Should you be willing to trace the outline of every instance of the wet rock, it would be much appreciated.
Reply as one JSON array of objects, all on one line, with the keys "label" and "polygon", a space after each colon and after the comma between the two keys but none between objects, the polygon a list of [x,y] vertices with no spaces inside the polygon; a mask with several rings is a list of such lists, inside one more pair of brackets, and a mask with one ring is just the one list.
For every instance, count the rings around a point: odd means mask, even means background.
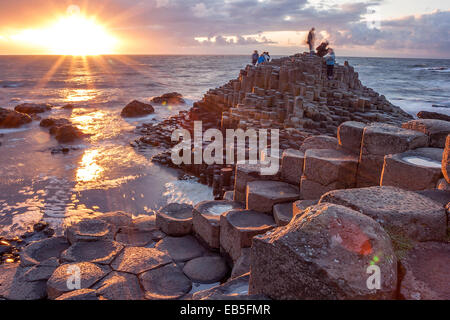
[{"label": "wet rock", "polygon": [[337,148],[339,144],[337,139],[333,137],[320,135],[321,136],[313,136],[306,139],[305,140],[303,144],[300,148],[300,152],[305,152],[310,149],[337,149]]},{"label": "wet rock", "polygon": [[17,264],[4,264],[0,266],[0,298],[4,298],[8,300],[38,300],[43,299],[47,296],[46,291],[46,281],[39,281],[31,282],[26,280],[25,274],[29,269],[21,267]]},{"label": "wet rock", "polygon": [[96,294],[101,297],[108,300],[144,300],[144,295],[143,291],[140,286],[137,276],[131,274],[125,273],[116,272],[112,272],[93,287],[96,291]]},{"label": "wet rock", "polygon": [[61,259],[66,262],[88,262],[100,264],[110,264],[123,248],[123,245],[117,242],[109,240],[98,240],[100,241],[86,242],[79,242],[75,243],[65,251],[61,254]]},{"label": "wet rock", "polygon": [[286,225],[289,224],[293,217],[293,203],[291,202],[287,202],[289,203],[276,204],[273,209],[273,214],[276,224],[281,227]]},{"label": "wet rock", "polygon": [[140,117],[154,113],[154,109],[150,104],[146,104],[135,100],[130,103],[122,110],[121,115],[122,117],[131,118],[136,117]]},{"label": "wet rock", "polygon": [[60,127],[67,125],[71,125],[71,124],[70,120],[63,118],[46,118],[48,119],[44,119],[40,122],[40,126],[45,128]]},{"label": "wet rock", "polygon": [[152,300],[161,300],[178,299],[189,293],[192,288],[192,283],[175,264],[169,264],[169,265],[146,272],[139,276],[140,280],[145,291],[145,298]]},{"label": "wet rock", "polygon": [[338,136],[339,146],[344,149],[356,154],[360,155],[361,144],[363,136],[364,129],[366,126],[366,124],[359,122],[349,121],[342,124],[338,127]]},{"label": "wet rock", "polygon": [[59,258],[62,252],[67,249],[70,245],[64,237],[55,237],[33,242],[25,247],[20,254],[21,264],[23,266],[30,266],[37,265],[43,263],[52,258]]},{"label": "wet rock", "polygon": [[[360,213],[345,207],[331,204],[321,204],[307,209],[303,215],[297,215],[290,224],[265,235],[254,237],[253,242],[251,260],[250,294],[262,294],[274,299],[286,300],[321,299],[394,299],[397,282],[397,262],[389,236],[376,221]],[[368,274],[367,269],[374,263],[381,268],[381,289],[369,289],[367,285]]]},{"label": "wet rock", "polygon": [[15,107],[15,111],[18,112],[31,115],[42,113],[52,110],[52,106],[48,104],[39,104],[29,103],[25,103]]},{"label": "wet rock", "polygon": [[288,149],[283,152],[281,168],[281,179],[286,182],[297,186],[300,182],[301,177],[303,173],[304,161],[304,153],[300,151],[292,149]]},{"label": "wet rock", "polygon": [[193,228],[195,233],[211,248],[216,249],[220,249],[220,216],[228,211],[236,209],[244,209],[244,205],[238,202],[224,200],[222,201],[205,201],[198,204],[193,211]]},{"label": "wet rock", "polygon": [[242,248],[247,248],[251,247],[253,237],[259,234],[263,234],[276,227],[275,222],[272,217],[266,214],[258,212],[246,210],[232,210],[221,216],[220,221],[221,230],[220,231],[220,239],[221,251],[228,255],[234,262],[241,256]]},{"label": "wet rock", "polygon": [[71,125],[63,125],[65,126],[58,127],[54,127],[54,130],[53,130],[55,138],[59,143],[69,143],[82,139],[87,136],[82,132],[82,131],[75,126]]},{"label": "wet rock", "polygon": [[[126,246],[139,247],[144,247],[151,244],[155,242],[155,237],[152,231],[142,231],[138,229],[130,228],[121,228],[116,235],[116,241]],[[161,239],[156,239],[157,242]]]},{"label": "wet rock", "polygon": [[[110,268],[106,266],[101,266],[87,262],[81,262],[83,263],[65,264],[57,268],[47,283],[47,292],[49,299],[55,299],[62,295],[75,289],[85,289],[89,288],[101,279],[105,277],[110,271]],[[75,276],[80,276],[80,287],[76,288],[77,283],[73,280]],[[68,284],[74,285],[74,288],[69,288]]]},{"label": "wet rock", "polygon": [[445,239],[446,235],[446,214],[444,208],[437,203],[426,197],[419,195],[414,192],[408,191],[393,187],[372,187],[368,188],[330,191],[321,198],[320,203],[328,202],[345,206],[358,211],[378,221],[392,237],[401,238],[406,242],[415,241],[441,241]]},{"label": "wet rock", "polygon": [[182,236],[190,234],[192,231],[192,214],[193,208],[191,205],[175,203],[172,203],[159,210],[156,214],[156,225],[165,233],[171,236]]},{"label": "wet rock", "polygon": [[450,116],[443,114],[435,112],[421,111],[417,114],[417,116],[418,118],[423,119],[434,119],[439,120],[450,121]]},{"label": "wet rock", "polygon": [[194,237],[190,236],[186,236],[182,237],[166,237],[157,244],[155,248],[169,254],[172,259],[176,262],[183,262],[188,261],[201,256],[205,253],[205,250]]},{"label": "wet rock", "polygon": [[100,300],[97,296],[96,291],[92,289],[80,289],[63,294],[55,299],[56,300],[79,301]]},{"label": "wet rock", "polygon": [[450,264],[450,243],[427,242],[418,244],[411,250],[407,254],[404,258],[400,260],[400,294],[404,299],[411,300],[450,300],[450,273],[447,271]]},{"label": "wet rock", "polygon": [[295,201],[299,199],[300,195],[298,187],[283,182],[271,181],[254,181],[247,184],[247,209],[267,213],[272,213],[274,204],[276,204]]},{"label": "wet rock", "polygon": [[417,190],[434,189],[438,180],[442,177],[441,167],[442,157],[442,149],[434,148],[420,148],[400,154],[388,155],[385,157],[381,180],[380,183],[383,186],[393,186],[408,190]]},{"label": "wet rock", "polygon": [[378,186],[380,181],[385,155],[401,153],[418,148],[424,147],[428,147],[428,136],[420,132],[400,128],[390,125],[375,123],[365,128],[363,136],[360,159],[358,170],[357,187]]},{"label": "wet rock", "polygon": [[17,128],[21,126],[29,123],[32,122],[32,118],[28,115],[14,111],[2,108],[0,108],[0,128]]},{"label": "wet rock", "polygon": [[191,260],[184,265],[183,271],[193,282],[197,283],[206,284],[215,283],[220,281],[224,279],[228,272],[228,267],[225,261],[222,257],[218,256],[204,256],[206,257],[201,257]]},{"label": "wet rock", "polygon": [[126,247],[121,253],[113,262],[110,266],[116,271],[130,273],[135,274],[139,274],[152,269],[158,268],[167,264],[171,262],[170,257],[164,252],[158,249],[153,248],[131,247]]},{"label": "wet rock", "polygon": [[68,227],[65,232],[66,236],[70,243],[74,244],[81,241],[86,242],[102,240],[113,240],[116,232],[115,227],[108,223],[99,219],[85,219]]},{"label": "wet rock", "polygon": [[413,120],[403,124],[402,127],[406,129],[414,130],[425,134],[429,137],[430,141],[430,147],[441,148],[445,148],[445,142],[447,137],[450,133],[450,123],[449,121],[430,119],[422,119],[418,120]]},{"label": "wet rock", "polygon": [[442,171],[447,182],[448,183],[450,184],[450,134],[448,137],[447,135],[446,143],[443,155],[442,162]]},{"label": "wet rock", "polygon": [[237,278],[241,276],[250,272],[251,258],[251,249],[249,248],[243,248],[241,251],[241,256],[237,260],[234,265],[232,270],[231,279]]},{"label": "wet rock", "polygon": [[171,92],[173,93],[168,93],[161,95],[163,96],[152,98],[152,102],[156,104],[167,105],[181,105],[186,103],[181,94],[176,92]]}]

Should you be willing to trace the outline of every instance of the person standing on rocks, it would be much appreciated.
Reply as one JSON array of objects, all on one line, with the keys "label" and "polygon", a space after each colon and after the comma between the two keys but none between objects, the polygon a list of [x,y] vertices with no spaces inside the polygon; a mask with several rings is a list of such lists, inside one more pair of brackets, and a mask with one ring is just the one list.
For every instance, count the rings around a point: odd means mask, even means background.
[{"label": "person standing on rocks", "polygon": [[257,50],[255,50],[252,56],[252,64],[255,66],[256,65],[258,61],[259,55]]},{"label": "person standing on rocks", "polygon": [[309,46],[310,54],[311,56],[314,55],[315,51],[314,52],[315,42],[315,28],[313,27],[309,32],[307,39],[307,41],[306,41]]},{"label": "person standing on rocks", "polygon": [[334,76],[334,67],[336,60],[335,54],[333,49],[331,48],[328,49],[328,54],[324,57],[327,65],[327,74],[328,80],[332,80]]},{"label": "person standing on rocks", "polygon": [[260,65],[264,64],[266,62],[266,58],[264,53],[260,55],[258,59],[257,64]]},{"label": "person standing on rocks", "polygon": [[271,56],[270,58],[269,52],[264,52],[263,54],[265,58],[266,62],[270,62],[271,60]]}]

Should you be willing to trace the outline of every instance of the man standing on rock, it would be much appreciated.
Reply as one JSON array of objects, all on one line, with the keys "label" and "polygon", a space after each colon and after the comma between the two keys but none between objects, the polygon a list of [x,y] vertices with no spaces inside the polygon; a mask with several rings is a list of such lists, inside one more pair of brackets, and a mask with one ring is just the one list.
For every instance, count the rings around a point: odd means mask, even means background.
[{"label": "man standing on rock", "polygon": [[256,65],[258,61],[259,55],[257,50],[255,50],[252,56],[252,64],[255,65]]},{"label": "man standing on rock", "polygon": [[313,27],[309,32],[307,39],[307,43],[309,46],[310,54],[311,56],[314,55],[315,41],[315,28]]}]

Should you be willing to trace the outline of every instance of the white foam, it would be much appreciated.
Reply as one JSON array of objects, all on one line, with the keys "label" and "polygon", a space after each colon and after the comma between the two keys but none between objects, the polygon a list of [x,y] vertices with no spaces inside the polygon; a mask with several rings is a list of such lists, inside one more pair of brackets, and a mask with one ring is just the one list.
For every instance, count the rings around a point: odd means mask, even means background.
[{"label": "white foam", "polygon": [[179,180],[171,182],[165,184],[166,192],[162,195],[167,198],[167,203],[183,203],[193,205],[195,205],[203,201],[214,200],[213,191],[210,187],[203,185],[199,183],[194,180]]},{"label": "white foam", "polygon": [[233,208],[233,206],[229,205],[214,205],[214,206],[208,209],[208,211],[210,214],[219,216],[228,211],[232,210]]},{"label": "white foam", "polygon": [[421,157],[413,156],[409,156],[404,158],[403,159],[403,160],[412,164],[413,164],[426,167],[435,168],[439,168],[443,165],[439,162],[431,159]]}]

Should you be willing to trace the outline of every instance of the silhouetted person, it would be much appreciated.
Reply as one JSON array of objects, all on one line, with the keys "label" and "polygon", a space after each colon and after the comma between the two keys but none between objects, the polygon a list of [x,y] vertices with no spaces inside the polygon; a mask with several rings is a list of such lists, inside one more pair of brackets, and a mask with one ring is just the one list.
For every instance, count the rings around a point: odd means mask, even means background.
[{"label": "silhouetted person", "polygon": [[314,55],[315,39],[315,29],[314,27],[309,31],[307,39],[307,43],[309,46],[310,54],[311,56]]},{"label": "silhouetted person", "polygon": [[255,50],[252,56],[252,64],[255,65],[256,65],[258,61],[259,55],[257,50]]},{"label": "silhouetted person", "polygon": [[315,53],[320,57],[324,57],[328,52],[328,48],[329,42],[327,41],[325,41],[321,43],[316,49],[317,52]]}]

